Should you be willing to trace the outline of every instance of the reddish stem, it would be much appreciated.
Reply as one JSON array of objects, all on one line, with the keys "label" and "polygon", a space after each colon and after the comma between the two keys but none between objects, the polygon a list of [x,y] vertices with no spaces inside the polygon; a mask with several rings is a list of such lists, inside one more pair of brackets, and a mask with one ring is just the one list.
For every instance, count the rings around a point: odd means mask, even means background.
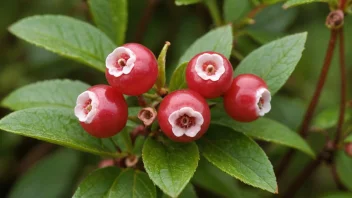
[{"label": "reddish stem", "polygon": [[137,96],[138,101],[139,105],[139,106],[144,107],[148,106],[147,105],[147,103],[144,98],[143,95],[141,95]]},{"label": "reddish stem", "polygon": [[323,159],[322,155],[318,155],[320,156],[315,160],[308,164],[303,170],[296,178],[293,182],[288,188],[288,189],[282,197],[287,198],[289,198],[294,197],[294,196],[300,188],[309,177],[316,169],[320,165],[323,160]]},{"label": "reddish stem", "polygon": [[135,39],[136,42],[142,42],[144,35],[147,29],[147,26],[151,19],[155,9],[159,1],[160,0],[148,0],[148,2],[143,14],[140,19],[136,32]]},{"label": "reddish stem", "polygon": [[247,16],[249,18],[254,18],[260,11],[266,7],[266,6],[267,5],[261,4],[259,5],[249,12]]},{"label": "reddish stem", "polygon": [[347,0],[340,0],[339,7],[341,10],[345,10],[344,9],[347,2]]},{"label": "reddish stem", "polygon": [[329,168],[331,168],[331,172],[336,185],[339,190],[346,190],[346,189],[342,183],[341,182],[339,177],[337,173],[336,164],[331,164],[333,165]]},{"label": "reddish stem", "polygon": [[346,96],[346,71],[344,42],[344,34],[343,29],[342,27],[339,31],[339,59],[340,69],[341,81],[340,90],[340,112],[337,127],[335,139],[335,145],[337,146],[341,138],[342,134],[342,130],[344,119],[345,112]]},{"label": "reddish stem", "polygon": [[[308,131],[314,112],[319,100],[323,86],[324,86],[326,79],[331,63],[336,43],[338,32],[335,30],[331,30],[331,33],[328,48],[326,53],[324,62],[318,82],[312,99],[306,112],[300,129],[299,133],[304,139],[308,135]],[[288,166],[295,152],[295,151],[291,149],[283,158],[283,159],[280,163],[277,169],[277,178],[279,179],[282,175]]]},{"label": "reddish stem", "polygon": [[322,70],[320,75],[319,80],[317,85],[312,99],[307,110],[305,115],[299,132],[302,137],[306,137],[308,133],[309,126],[313,116],[314,112],[319,100],[321,93],[322,90],[325,83],[326,79],[331,63],[336,43],[338,33],[336,30],[332,30],[329,43],[324,62]]}]

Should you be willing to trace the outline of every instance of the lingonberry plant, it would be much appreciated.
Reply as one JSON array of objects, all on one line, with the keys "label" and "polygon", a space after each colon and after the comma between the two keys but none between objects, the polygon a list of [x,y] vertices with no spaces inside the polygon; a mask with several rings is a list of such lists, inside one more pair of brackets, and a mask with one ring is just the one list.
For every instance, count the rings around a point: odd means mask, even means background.
[{"label": "lingonberry plant", "polygon": [[[2,100],[1,105],[13,111],[0,120],[0,130],[71,148],[82,152],[61,149],[42,160],[16,183],[9,197],[63,197],[136,197],[145,198],[168,197],[254,197],[352,197],[352,163],[351,102],[348,102],[346,60],[344,26],[348,32],[348,15],[352,13],[352,0],[346,0],[277,0],[171,0],[167,1],[153,0],[144,1],[110,0],[90,0],[82,2],[83,8],[90,12],[95,25],[71,17],[59,15],[41,15],[24,18],[9,27],[11,33],[21,39],[96,70],[80,69],[75,80],[47,80],[24,86],[14,91]],[[291,76],[305,51],[304,47],[325,42],[307,34],[323,34],[327,31],[317,31],[301,32],[302,26],[288,30],[298,14],[295,6],[323,1],[319,10],[326,18],[325,24],[331,34],[325,57],[309,55],[299,74]],[[322,92],[337,43],[340,74],[335,83],[340,86],[339,95],[326,93],[328,108],[322,104],[321,113],[315,114]],[[149,38],[145,37],[148,27],[155,27],[151,20],[153,14],[162,21],[168,13],[165,9],[172,10],[174,20],[150,29]],[[323,176],[314,180],[314,184],[322,187],[318,189],[311,187],[311,175],[321,167],[325,167]],[[314,19],[307,4],[308,15],[300,15],[303,21],[313,20],[321,26],[324,22]],[[303,111],[305,103],[297,97],[304,97],[305,92],[314,94],[307,102],[307,109]],[[205,23],[207,31],[199,37],[196,26]],[[321,74],[317,83],[306,76],[308,72]],[[310,65],[311,59],[323,61],[323,68]],[[57,187],[57,192],[43,192],[47,184]],[[154,14],[159,5],[162,9],[161,15]],[[182,8],[192,10],[188,14],[181,12]],[[315,89],[305,87],[309,84],[317,84]],[[337,97],[340,101],[338,107],[333,106]],[[137,16],[141,20],[137,23],[132,19]],[[165,32],[178,33],[169,37]],[[147,3],[141,12],[142,3]],[[91,85],[77,79],[83,79]]]}]

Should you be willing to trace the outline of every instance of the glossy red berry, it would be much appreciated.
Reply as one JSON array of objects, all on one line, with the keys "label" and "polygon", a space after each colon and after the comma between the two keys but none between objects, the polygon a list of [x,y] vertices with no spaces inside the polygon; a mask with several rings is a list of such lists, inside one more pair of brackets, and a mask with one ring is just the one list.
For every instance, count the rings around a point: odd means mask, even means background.
[{"label": "glossy red berry", "polygon": [[128,107],[126,102],[122,94],[118,92],[115,88],[105,85],[97,85],[92,87],[91,87],[86,91],[80,94],[77,99],[76,103],[75,112],[76,117],[79,119],[81,125],[84,129],[86,131],[93,136],[100,138],[105,138],[110,137],[116,134],[122,130],[125,126],[127,121],[128,115]]},{"label": "glossy red berry", "polygon": [[224,94],[229,88],[231,84],[232,80],[233,72],[232,65],[226,57],[221,54],[214,52],[202,52],[193,57],[190,61],[187,66],[186,73],[186,79],[189,89],[193,90],[197,92],[206,98],[215,98],[220,96]]},{"label": "glossy red berry", "polygon": [[225,93],[224,98],[224,106],[227,113],[234,119],[238,121],[245,122],[250,122],[256,120],[258,117],[263,116],[270,111],[271,107],[270,100],[271,102],[271,95],[266,84],[264,80],[257,76],[252,74],[243,74],[237,76],[233,81],[229,90]]},{"label": "glossy red berry", "polygon": [[209,126],[210,120],[210,110],[204,98],[196,92],[189,90],[179,90],[167,95],[161,103],[159,107],[157,118],[161,129],[164,133],[167,136],[174,141],[181,142],[188,142],[196,140],[200,138],[207,130]]},{"label": "glossy red berry", "polygon": [[124,45],[115,49],[106,59],[106,78],[110,85],[118,89],[123,94],[135,96],[140,95],[148,91],[153,86],[156,81],[158,74],[158,68],[157,61],[153,53],[149,49],[142,45],[135,43],[128,43]]}]

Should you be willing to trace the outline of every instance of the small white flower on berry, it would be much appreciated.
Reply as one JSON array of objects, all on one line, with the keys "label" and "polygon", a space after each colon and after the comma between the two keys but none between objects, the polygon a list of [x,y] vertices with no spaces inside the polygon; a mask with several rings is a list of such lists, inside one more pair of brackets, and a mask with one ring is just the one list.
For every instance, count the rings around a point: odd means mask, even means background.
[{"label": "small white flower on berry", "polygon": [[263,116],[270,111],[271,107],[270,100],[271,102],[271,95],[269,90],[265,88],[261,88],[257,90],[256,95],[256,104],[255,102],[257,114],[260,116]]},{"label": "small white flower on berry", "polygon": [[169,122],[172,126],[172,131],[176,137],[180,137],[184,135],[191,137],[195,137],[198,133],[199,132],[204,121],[202,114],[197,111],[196,111],[189,107],[184,107],[180,109],[175,111],[171,114],[170,115],[168,119]]},{"label": "small white flower on berry", "polygon": [[91,123],[97,113],[98,109],[99,102],[97,97],[95,93],[91,91],[86,91],[82,93],[77,97],[76,105],[74,111],[75,115],[79,120],[79,121],[83,122],[87,124]]},{"label": "small white flower on berry", "polygon": [[218,54],[214,54],[204,53],[198,57],[196,62],[195,69],[199,77],[200,77],[204,80],[218,81],[220,78],[225,72],[224,62],[222,57]]},{"label": "small white flower on berry", "polygon": [[111,53],[107,56],[106,61],[106,67],[108,70],[109,74],[114,75],[112,76],[118,77],[124,74],[129,74],[132,70],[135,64],[136,58],[136,56],[134,52],[128,48],[124,47],[118,47]]}]

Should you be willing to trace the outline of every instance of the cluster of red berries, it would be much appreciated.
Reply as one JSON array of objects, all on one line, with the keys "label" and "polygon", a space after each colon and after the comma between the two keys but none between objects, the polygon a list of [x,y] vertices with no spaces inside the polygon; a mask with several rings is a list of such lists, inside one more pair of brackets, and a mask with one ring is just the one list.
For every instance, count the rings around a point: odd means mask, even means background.
[{"label": "cluster of red berries", "polygon": [[[198,54],[189,61],[186,71],[186,80],[189,89],[175,91],[167,95],[160,103],[157,114],[157,118],[160,127],[164,134],[174,141],[183,142],[188,142],[198,139],[207,131],[211,119],[209,107],[206,100],[223,96],[225,110],[233,119],[243,122],[250,122],[270,111],[270,105],[271,95],[265,82],[260,78],[252,74],[242,74],[233,79],[233,69],[231,64],[228,59],[221,54],[209,51]],[[78,96],[75,110],[75,114],[78,118],[83,128],[91,135],[101,138],[110,137],[116,134],[124,128],[126,124],[128,116],[128,107],[123,95],[137,96],[143,94],[153,87],[157,79],[158,73],[158,66],[156,58],[149,49],[139,44],[133,43],[129,43],[115,49],[106,59],[106,77],[110,85],[97,85],[90,88]]]}]

